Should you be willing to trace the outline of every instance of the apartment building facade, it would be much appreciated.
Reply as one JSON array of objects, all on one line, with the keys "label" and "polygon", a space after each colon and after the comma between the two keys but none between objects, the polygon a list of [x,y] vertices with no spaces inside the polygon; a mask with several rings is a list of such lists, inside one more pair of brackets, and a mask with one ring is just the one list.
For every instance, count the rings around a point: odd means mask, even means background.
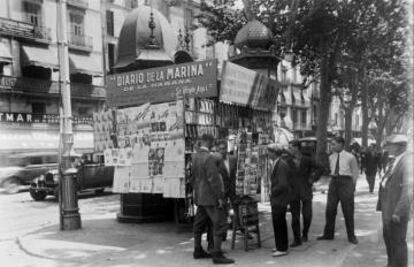
[{"label": "apartment building facade", "polygon": [[[58,0],[0,0],[0,153],[23,151],[58,150],[60,110],[60,103],[59,64],[57,44]],[[103,106],[106,95],[103,76],[102,30],[101,2],[93,0],[67,0],[67,32],[69,56],[70,85],[71,89],[74,139],[74,148],[79,152],[91,151],[93,147],[92,120],[92,113]]]}]

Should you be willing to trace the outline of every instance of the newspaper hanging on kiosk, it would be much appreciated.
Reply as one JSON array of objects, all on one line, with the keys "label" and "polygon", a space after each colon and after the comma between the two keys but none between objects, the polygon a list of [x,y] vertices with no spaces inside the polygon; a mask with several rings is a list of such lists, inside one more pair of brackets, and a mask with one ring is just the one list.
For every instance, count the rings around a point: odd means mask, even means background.
[{"label": "newspaper hanging on kiosk", "polygon": [[161,193],[164,197],[181,198],[185,196],[184,171],[185,167],[184,156],[185,145],[184,140],[183,117],[183,101],[172,102],[152,105],[148,103],[140,106],[120,109],[116,111],[116,133],[118,148],[107,149],[104,151],[105,165],[110,165],[115,166],[113,192],[124,193]]}]

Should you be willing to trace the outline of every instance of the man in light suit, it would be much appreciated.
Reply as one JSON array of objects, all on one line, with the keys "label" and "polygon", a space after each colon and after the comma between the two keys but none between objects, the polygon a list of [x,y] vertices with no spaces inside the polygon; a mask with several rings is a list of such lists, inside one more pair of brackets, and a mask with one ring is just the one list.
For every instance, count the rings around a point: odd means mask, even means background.
[{"label": "man in light suit", "polygon": [[384,148],[392,158],[386,168],[380,184],[379,197],[377,205],[377,210],[382,212],[383,232],[383,236],[387,250],[388,262],[387,266],[392,267],[403,267],[407,266],[407,245],[406,238],[408,222],[411,216],[411,209],[413,201],[413,151],[406,151],[407,145],[407,137],[400,135],[395,135],[387,138],[385,148]]},{"label": "man in light suit", "polygon": [[[194,200],[197,206],[197,210],[194,221],[194,249],[193,258],[198,259],[212,257],[214,264],[225,264],[234,263],[234,260],[224,257],[221,248],[222,239],[224,234],[227,230],[227,224],[225,216],[224,203],[224,186],[218,170],[218,164],[217,157],[209,153],[214,141],[214,137],[208,134],[204,134],[201,141],[201,145],[198,153],[194,154],[192,160],[192,172],[193,176]],[[210,220],[212,222],[213,232],[214,248],[211,255],[204,251],[201,244],[201,238]]]}]

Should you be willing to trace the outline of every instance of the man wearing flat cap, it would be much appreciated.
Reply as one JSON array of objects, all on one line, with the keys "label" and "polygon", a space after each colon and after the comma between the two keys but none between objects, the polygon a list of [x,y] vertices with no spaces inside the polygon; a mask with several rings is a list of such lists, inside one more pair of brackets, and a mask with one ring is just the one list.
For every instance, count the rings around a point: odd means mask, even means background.
[{"label": "man wearing flat cap", "polygon": [[387,266],[396,266],[403,267],[407,266],[407,245],[406,238],[408,222],[411,216],[411,211],[413,200],[413,151],[407,151],[407,146],[408,140],[406,136],[400,135],[394,135],[387,138],[384,148],[390,155],[390,159],[385,169],[385,172],[380,184],[379,197],[377,205],[377,210],[382,212],[383,232],[383,236],[386,247],[388,262]]},{"label": "man wearing flat cap", "polygon": [[[312,218],[312,204],[313,192],[312,188],[313,184],[323,173],[323,168],[317,164],[314,160],[306,156],[301,153],[301,143],[297,140],[292,140],[289,144],[289,149],[292,156],[291,163],[293,166],[290,179],[293,186],[293,192],[291,193],[290,208],[292,216],[292,220],[291,224],[294,237],[294,242],[289,246],[294,247],[301,245],[304,242],[308,242],[308,234]],[[303,220],[303,230],[301,234],[300,216],[302,212]]]},{"label": "man wearing flat cap", "polygon": [[272,255],[274,257],[280,257],[288,254],[288,234],[286,218],[287,205],[288,205],[290,198],[290,187],[288,181],[290,174],[290,168],[288,164],[281,156],[284,151],[284,147],[279,144],[270,144],[267,148],[269,157],[273,162],[273,167],[271,170],[271,194],[270,199],[272,211],[272,217],[276,249],[274,251]]}]

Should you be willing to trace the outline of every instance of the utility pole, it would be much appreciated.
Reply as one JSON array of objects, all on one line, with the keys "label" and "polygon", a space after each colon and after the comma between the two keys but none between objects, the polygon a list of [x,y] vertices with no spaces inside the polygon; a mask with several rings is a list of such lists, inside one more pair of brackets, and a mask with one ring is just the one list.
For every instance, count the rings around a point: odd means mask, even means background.
[{"label": "utility pole", "polygon": [[61,140],[62,148],[60,151],[60,165],[59,198],[60,208],[60,230],[75,230],[81,228],[81,220],[78,206],[76,184],[76,177],[77,171],[72,167],[70,154],[72,149],[73,141],[72,121],[71,100],[71,94],[69,74],[69,60],[68,49],[67,26],[67,5],[66,0],[58,0],[57,5],[57,33],[58,55],[60,72],[59,81],[62,107],[61,132]]}]

